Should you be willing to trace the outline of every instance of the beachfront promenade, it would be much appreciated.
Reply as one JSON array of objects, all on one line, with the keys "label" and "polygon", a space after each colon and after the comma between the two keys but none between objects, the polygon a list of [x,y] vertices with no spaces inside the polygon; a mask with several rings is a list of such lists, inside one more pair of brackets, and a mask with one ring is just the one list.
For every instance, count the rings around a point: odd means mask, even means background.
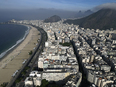
[{"label": "beachfront promenade", "polygon": [[29,33],[23,42],[11,52],[1,61],[0,62],[0,84],[2,84],[4,82],[10,82],[13,77],[11,76],[17,71],[15,70],[20,70],[22,68],[24,61],[28,61],[28,60],[30,57],[29,53],[32,49],[33,53],[35,49],[38,44],[38,40],[40,37],[40,32],[35,28],[31,26],[30,25],[31,29]]},{"label": "beachfront promenade", "polygon": [[[44,30],[38,27],[34,26],[35,27],[40,31],[40,38],[38,44],[35,49],[35,50],[28,60],[23,66],[21,69],[13,79],[12,77],[12,79],[8,85],[6,86],[9,87],[23,87],[24,85],[24,81],[25,79],[33,69],[35,66],[36,61],[38,61],[38,58],[41,53],[43,48],[44,48],[44,44],[47,38],[46,34]],[[26,66],[27,66],[31,67],[28,69],[28,72],[27,70],[25,75],[20,82],[16,84],[16,82],[15,84],[16,79],[20,78],[21,73],[22,73]]]}]

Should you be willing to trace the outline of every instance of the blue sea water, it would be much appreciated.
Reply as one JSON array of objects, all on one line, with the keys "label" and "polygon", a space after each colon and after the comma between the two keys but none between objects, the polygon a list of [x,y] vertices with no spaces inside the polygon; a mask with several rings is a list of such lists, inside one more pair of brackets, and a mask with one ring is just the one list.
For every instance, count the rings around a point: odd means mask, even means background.
[{"label": "blue sea water", "polygon": [[0,58],[2,58],[6,53],[7,55],[7,52],[14,48],[16,46],[22,41],[24,40],[29,31],[29,28],[25,26],[21,25],[11,24],[1,24],[0,27]]}]

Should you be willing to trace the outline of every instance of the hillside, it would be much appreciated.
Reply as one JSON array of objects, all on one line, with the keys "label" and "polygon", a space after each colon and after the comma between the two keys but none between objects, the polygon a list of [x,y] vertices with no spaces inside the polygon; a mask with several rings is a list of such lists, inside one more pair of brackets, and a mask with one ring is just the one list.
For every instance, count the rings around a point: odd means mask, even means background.
[{"label": "hillside", "polygon": [[59,16],[55,15],[51,17],[44,20],[45,23],[52,22],[57,22],[61,20],[61,18]]},{"label": "hillside", "polygon": [[66,23],[73,24],[77,25],[77,24],[81,27],[87,28],[100,29],[107,29],[112,28],[116,29],[116,10],[112,9],[102,9],[98,11],[97,12],[90,15],[86,17],[79,19],[71,20],[67,20],[63,22]]}]

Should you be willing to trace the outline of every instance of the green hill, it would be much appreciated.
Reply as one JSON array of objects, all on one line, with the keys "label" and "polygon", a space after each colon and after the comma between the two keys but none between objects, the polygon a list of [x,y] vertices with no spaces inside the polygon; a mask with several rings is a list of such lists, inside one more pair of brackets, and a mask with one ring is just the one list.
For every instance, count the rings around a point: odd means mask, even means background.
[{"label": "green hill", "polygon": [[45,23],[52,22],[50,23],[54,22],[57,22],[61,20],[61,18],[59,16],[55,15],[51,17],[44,20]]},{"label": "green hill", "polygon": [[80,19],[70,20],[69,19],[63,22],[66,23],[77,25],[80,25],[78,26],[86,28],[101,29],[108,29],[112,28],[116,29],[116,10],[112,9],[102,9],[98,11],[97,12],[90,15],[86,17]]}]

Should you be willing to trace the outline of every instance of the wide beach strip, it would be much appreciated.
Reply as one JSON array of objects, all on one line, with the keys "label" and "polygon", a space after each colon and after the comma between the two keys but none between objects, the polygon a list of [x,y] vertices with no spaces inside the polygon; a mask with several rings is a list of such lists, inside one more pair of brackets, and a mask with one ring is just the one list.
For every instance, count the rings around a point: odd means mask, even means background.
[{"label": "wide beach strip", "polygon": [[30,25],[31,29],[29,33],[23,42],[11,52],[0,62],[0,84],[2,84],[4,82],[9,82],[11,80],[12,76],[15,71],[20,69],[21,68],[23,64],[22,64],[24,60],[28,59],[30,57],[28,53],[29,52],[32,50],[34,50],[33,48],[37,46],[36,44],[38,43],[37,41],[39,37],[39,31],[35,28],[31,26]]}]

